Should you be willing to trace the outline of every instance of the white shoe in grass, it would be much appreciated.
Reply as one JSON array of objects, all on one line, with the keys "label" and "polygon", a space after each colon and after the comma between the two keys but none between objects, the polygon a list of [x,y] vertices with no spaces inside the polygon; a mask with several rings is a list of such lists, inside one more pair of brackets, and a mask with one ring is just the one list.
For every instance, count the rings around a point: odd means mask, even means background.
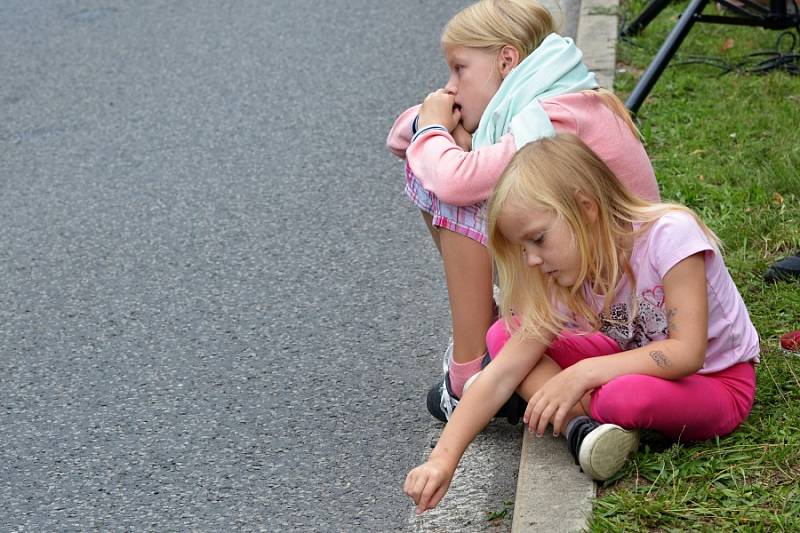
[{"label": "white shoe in grass", "polygon": [[635,430],[627,430],[615,424],[602,424],[588,417],[578,417],[569,424],[567,437],[568,447],[583,471],[594,480],[606,480],[612,477],[622,468],[630,454],[638,448],[639,440],[639,432]]}]

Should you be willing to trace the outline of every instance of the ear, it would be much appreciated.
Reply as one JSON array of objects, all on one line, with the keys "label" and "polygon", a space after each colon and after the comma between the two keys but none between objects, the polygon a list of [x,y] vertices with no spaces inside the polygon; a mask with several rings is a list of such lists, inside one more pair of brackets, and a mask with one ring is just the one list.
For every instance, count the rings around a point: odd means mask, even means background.
[{"label": "ear", "polygon": [[499,58],[500,73],[503,80],[509,74],[512,69],[519,65],[520,61],[519,51],[511,45],[506,45],[500,50],[498,60]]},{"label": "ear", "polygon": [[597,221],[599,214],[599,208],[596,202],[581,191],[575,192],[577,201],[582,211],[588,222],[593,223]]}]

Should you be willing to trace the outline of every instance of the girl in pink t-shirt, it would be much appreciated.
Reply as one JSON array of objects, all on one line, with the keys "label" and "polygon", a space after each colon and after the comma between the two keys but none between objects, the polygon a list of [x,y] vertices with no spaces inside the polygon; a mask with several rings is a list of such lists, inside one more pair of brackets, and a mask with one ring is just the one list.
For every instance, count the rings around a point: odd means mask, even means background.
[{"label": "girl in pink t-shirt", "polygon": [[587,70],[573,41],[556,35],[551,15],[534,0],[484,0],[461,11],[447,24],[441,39],[451,75],[445,88],[430,94],[422,105],[405,111],[395,123],[386,142],[393,153],[406,160],[406,191],[412,202],[420,208],[443,260],[451,310],[453,342],[444,355],[444,377],[428,393],[428,409],[439,419],[446,422],[461,395],[464,383],[479,370],[487,359],[485,335],[495,316],[492,294],[492,262],[487,249],[485,203],[504,168],[522,144],[560,130],[576,134],[595,150],[632,192],[647,199],[658,200],[658,189],[650,161],[622,104],[612,93],[598,89],[594,75]]},{"label": "girl in pink t-shirt", "polygon": [[591,478],[602,480],[612,477],[638,445],[638,429],[655,430],[674,440],[695,441],[730,434],[749,414],[755,394],[754,364],[758,362],[759,340],[742,299],[722,260],[716,236],[692,211],[681,205],[649,202],[635,197],[621,185],[607,165],[579,139],[566,133],[523,146],[507,167],[489,202],[489,245],[496,261],[502,293],[501,319],[492,326],[486,338],[492,360],[470,385],[426,463],[409,472],[404,487],[421,512],[438,504],[466,447],[514,391],[529,401],[522,420],[540,436],[551,423],[555,434],[564,434],[576,461]]}]

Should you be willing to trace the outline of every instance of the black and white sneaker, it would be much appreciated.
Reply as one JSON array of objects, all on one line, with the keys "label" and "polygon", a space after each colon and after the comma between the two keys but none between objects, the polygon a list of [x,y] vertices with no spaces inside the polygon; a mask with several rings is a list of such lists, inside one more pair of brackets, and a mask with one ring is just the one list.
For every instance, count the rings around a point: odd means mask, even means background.
[{"label": "black and white sneaker", "polygon": [[[495,418],[506,418],[511,425],[517,425],[522,418],[527,407],[527,402],[515,392],[511,396],[495,415]],[[465,383],[463,391],[466,392],[473,382],[478,378],[482,371],[474,375]],[[483,369],[492,361],[488,354],[484,358]]]},{"label": "black and white sneaker", "polygon": [[[427,396],[427,408],[430,414],[442,422],[447,423],[459,402],[459,398],[453,394],[449,378],[449,374],[445,374],[444,379],[429,389]],[[525,412],[527,404],[520,396],[514,393],[511,397],[500,409],[495,416],[495,418],[506,418],[510,424],[515,425],[519,423]],[[480,373],[480,372],[469,380],[464,389],[465,393],[469,386]]]},{"label": "black and white sneaker", "polygon": [[453,344],[452,336],[443,355],[442,368],[444,378],[429,390],[427,396],[427,408],[431,415],[440,421],[446,423],[452,415],[453,411],[458,404],[459,398],[453,393],[449,375],[449,367],[452,362]]},{"label": "black and white sneaker", "polygon": [[[446,375],[444,379],[429,389],[427,396],[427,408],[430,414],[440,421],[446,424],[459,402],[459,398],[454,395],[450,389],[450,384],[449,375]],[[519,423],[524,414],[527,404],[520,396],[514,393],[511,397],[501,408],[495,416],[497,418],[506,418],[511,425],[515,425]]]},{"label": "black and white sneaker", "polygon": [[[453,358],[453,340],[451,336],[448,346],[443,355],[442,366],[444,378],[428,390],[426,402],[427,408],[430,414],[439,421],[447,423],[460,399],[453,393],[449,375],[449,368]],[[494,417],[505,417],[511,425],[517,425],[523,416],[528,403],[515,393],[514,393]],[[482,360],[482,370],[492,361],[487,353]],[[477,373],[465,385],[464,392],[476,378]],[[495,286],[495,301],[498,297],[499,289]]]},{"label": "black and white sneaker", "polygon": [[459,400],[452,392],[450,384],[449,374],[445,374],[445,378],[429,389],[427,396],[427,408],[430,414],[440,421],[446,423],[452,415],[455,408],[458,404]]},{"label": "black and white sneaker", "polygon": [[581,416],[573,420],[568,426],[567,439],[568,448],[584,473],[596,480],[606,480],[610,478],[620,470],[630,454],[638,448],[639,438],[639,432],[635,430],[627,430],[615,424],[602,424],[586,416]]}]

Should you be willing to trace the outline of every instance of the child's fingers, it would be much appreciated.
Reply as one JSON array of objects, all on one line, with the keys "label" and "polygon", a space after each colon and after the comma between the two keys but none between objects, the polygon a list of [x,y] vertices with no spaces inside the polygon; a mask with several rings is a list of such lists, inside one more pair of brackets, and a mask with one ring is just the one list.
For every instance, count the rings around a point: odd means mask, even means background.
[{"label": "child's fingers", "polygon": [[528,406],[531,410],[531,415],[528,424],[531,431],[535,432],[537,436],[542,436],[558,406],[550,401],[541,397],[540,390],[532,398]]},{"label": "child's fingers", "polygon": [[450,99],[454,100],[455,96],[447,92],[443,89],[439,89],[439,90],[429,93],[425,100],[444,99]]},{"label": "child's fingers", "polygon": [[413,471],[407,475],[404,481],[403,488],[403,492],[409,496],[413,498],[412,492],[413,484]]},{"label": "child's fingers", "polygon": [[538,401],[539,394],[537,393],[532,396],[528,401],[526,409],[523,415],[523,423],[528,426],[531,418],[533,414],[533,410],[534,406]]},{"label": "child's fingers", "polygon": [[416,499],[413,492],[413,483],[411,480],[411,473],[406,478],[403,487],[403,492],[408,496],[416,503]]},{"label": "child's fingers", "polygon": [[425,475],[420,475],[416,481],[413,489],[414,495],[412,498],[417,505],[417,509],[424,509],[423,503],[424,493],[426,487],[429,481],[429,477]]},{"label": "child's fingers", "polygon": [[564,421],[568,411],[568,407],[562,405],[557,411],[553,419],[552,423],[554,430],[554,436],[557,436],[564,431],[563,430]]},{"label": "child's fingers", "polygon": [[421,492],[421,496],[417,504],[417,514],[421,513],[435,506],[438,500],[434,501],[434,496],[440,491],[440,482],[428,477],[427,482]]},{"label": "child's fingers", "polygon": [[532,404],[531,412],[528,424],[531,431],[538,432],[538,428],[540,421],[540,419],[546,406],[539,400]]},{"label": "child's fingers", "polygon": [[415,469],[410,472],[407,477],[404,486],[404,492],[413,500],[415,504],[419,504],[420,496],[424,487],[425,481],[425,476],[420,475]]},{"label": "child's fingers", "polygon": [[530,424],[530,420],[533,414],[533,405],[534,405],[532,400],[529,400],[527,406],[523,415],[523,422],[526,426]]},{"label": "child's fingers", "polygon": [[428,509],[432,509],[435,508],[444,496],[446,492],[448,487],[446,484],[442,484],[439,488],[434,494],[429,503]]},{"label": "child's fingers", "polygon": [[536,431],[537,436],[542,436],[547,428],[547,426],[551,419],[554,413],[556,406],[552,404],[548,404],[543,410],[539,418],[537,426]]}]

